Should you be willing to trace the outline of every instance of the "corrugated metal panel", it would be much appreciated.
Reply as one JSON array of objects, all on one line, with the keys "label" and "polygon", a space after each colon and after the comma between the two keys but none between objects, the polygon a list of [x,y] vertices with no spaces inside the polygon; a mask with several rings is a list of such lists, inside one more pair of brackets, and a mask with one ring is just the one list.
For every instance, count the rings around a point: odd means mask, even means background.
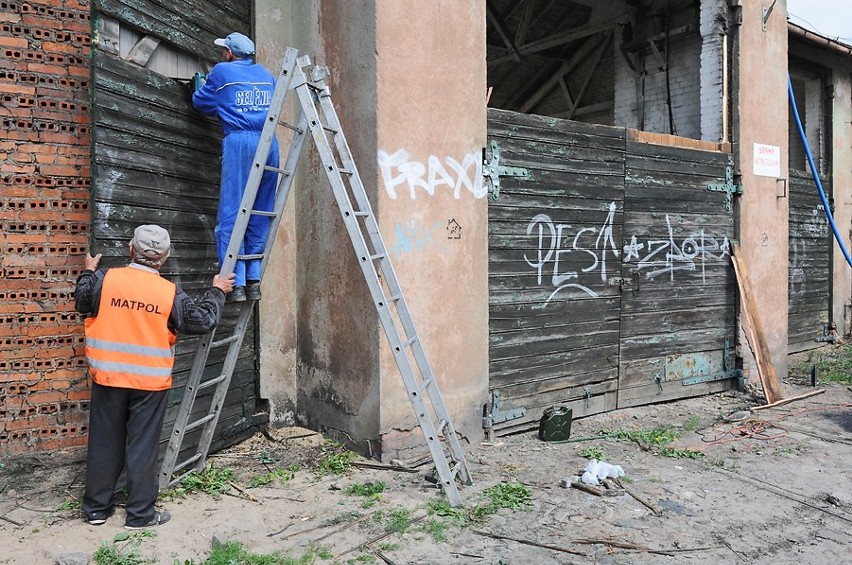
[{"label": "corrugated metal panel", "polygon": [[620,290],[607,282],[620,274],[619,249],[621,242],[625,130],[489,109],[489,138],[499,146],[500,166],[526,168],[528,178],[502,176],[499,196],[489,200],[490,388],[500,394],[502,410],[526,409],[526,416],[494,425],[500,432],[537,422],[545,408],[557,404],[572,406],[575,417],[615,409],[617,379]]},{"label": "corrugated metal panel", "polygon": [[[819,194],[810,173],[790,170],[789,175],[789,234],[788,341],[788,351],[792,353],[814,348],[824,343],[816,340],[824,335],[824,328],[830,323],[831,299],[831,232]],[[827,194],[831,194],[831,186],[823,180],[823,187]]]},{"label": "corrugated metal panel", "polygon": [[728,388],[734,383],[731,379],[717,380],[734,363],[736,283],[730,260],[730,243],[734,228],[732,211],[725,209],[725,193],[709,190],[707,186],[725,184],[730,154],[628,141],[626,160],[623,278],[626,282],[622,303],[618,408],[704,394]]},{"label": "corrugated metal panel", "polygon": [[[161,273],[195,297],[208,286],[218,268],[213,236],[219,192],[221,130],[217,124],[191,109],[188,86],[97,49],[93,53],[93,248],[104,254],[104,266],[126,264],[127,244],[137,224],[157,223],[170,231],[174,252]],[[97,7],[115,18],[174,43],[179,49],[216,56],[212,40],[235,30],[248,31],[251,2],[122,1],[100,0]],[[249,326],[212,445],[227,445],[229,438],[251,427],[256,409],[256,343],[254,327]],[[178,339],[173,388],[164,426],[164,441],[170,432],[199,338],[185,337]],[[210,353],[206,378],[219,375],[225,351]],[[229,332],[236,322],[236,312],[227,305],[220,331]],[[213,391],[196,402],[196,410],[206,409]],[[191,450],[194,441],[190,437],[183,445]]]}]

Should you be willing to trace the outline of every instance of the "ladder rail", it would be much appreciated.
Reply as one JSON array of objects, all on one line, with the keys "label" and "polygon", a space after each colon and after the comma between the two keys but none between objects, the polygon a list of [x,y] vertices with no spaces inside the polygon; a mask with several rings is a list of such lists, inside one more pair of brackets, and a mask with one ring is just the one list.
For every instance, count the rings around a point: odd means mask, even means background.
[{"label": "ladder rail", "polygon": [[[269,153],[272,148],[286,97],[291,85],[298,54],[295,48],[287,48],[273,94],[241,202],[239,213],[232,232],[225,258],[220,268],[219,276],[226,276],[234,270],[239,249],[242,244],[262,177],[265,172]],[[166,489],[171,483],[171,477],[176,469],[187,463],[178,464],[178,459],[187,433],[187,424],[196,401],[200,383],[205,369],[216,329],[201,338],[195,354],[183,397],[177,413],[161,469],[160,486]],[[199,458],[196,470],[203,470],[213,435],[221,413],[221,407],[228,389],[254,306],[254,301],[241,303],[236,323],[231,336],[222,341],[229,341],[220,381],[216,386],[208,415],[213,415],[204,426],[195,456]],[[276,231],[279,225],[293,179],[294,169],[301,153],[305,136],[305,127],[296,133],[287,158],[284,173],[279,173],[273,209],[275,213],[270,219],[270,228],[265,242],[261,268],[261,275],[268,260]]]}]

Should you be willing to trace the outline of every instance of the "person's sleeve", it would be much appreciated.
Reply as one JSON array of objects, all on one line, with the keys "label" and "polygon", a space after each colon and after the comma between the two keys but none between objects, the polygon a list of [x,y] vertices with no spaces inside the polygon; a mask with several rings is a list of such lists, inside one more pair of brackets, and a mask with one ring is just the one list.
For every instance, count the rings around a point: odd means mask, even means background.
[{"label": "person's sleeve", "polygon": [[75,291],[75,307],[78,313],[94,316],[97,316],[100,298],[105,271],[100,270],[96,271],[84,270],[77,279]]},{"label": "person's sleeve", "polygon": [[217,111],[216,94],[218,90],[222,85],[222,72],[214,66],[201,88],[193,93],[192,98],[193,107],[197,110],[209,116],[217,116]]},{"label": "person's sleeve", "polygon": [[196,303],[183,290],[178,287],[169,320],[169,329],[180,334],[191,334],[196,335],[209,333],[216,327],[220,320],[225,301],[225,295],[221,289],[211,287]]}]

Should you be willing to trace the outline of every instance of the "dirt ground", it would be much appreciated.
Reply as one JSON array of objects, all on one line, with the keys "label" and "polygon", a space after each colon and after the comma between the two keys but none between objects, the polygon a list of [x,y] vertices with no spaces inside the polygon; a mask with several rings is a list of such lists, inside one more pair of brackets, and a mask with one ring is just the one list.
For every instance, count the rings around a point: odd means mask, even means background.
[{"label": "dirt ground", "polygon": [[[51,564],[78,551],[84,564],[104,543],[124,552],[135,551],[151,563],[176,564],[203,563],[214,541],[238,541],[257,555],[277,551],[315,563],[475,564],[628,563],[852,563],[852,392],[847,384],[828,384],[824,393],[771,409],[749,411],[761,403],[751,394],[736,392],[612,412],[573,421],[572,439],[596,436],[606,430],[620,431],[622,436],[554,444],[541,442],[534,431],[466,447],[474,486],[460,487],[468,513],[457,520],[428,511],[430,501],[445,500],[425,478],[429,464],[410,472],[354,466],[342,475],[318,474],[316,466],[329,458],[322,436],[300,428],[269,430],[210,458],[215,468],[234,471],[232,488],[218,499],[200,492],[162,503],[174,516],[169,524],[115,543],[114,537],[123,533],[124,512],[120,509],[104,526],[92,527],[82,520],[78,504],[86,468],[63,453],[1,460],[0,465],[0,564]],[[594,452],[625,470],[624,486],[636,497],[615,486],[612,496],[598,496],[559,484],[580,472]],[[505,483],[521,483],[532,497],[528,507],[475,516],[484,505],[486,489]],[[673,429],[680,437],[668,448],[669,457],[659,455],[662,446],[636,439],[646,430]],[[386,490],[370,506],[369,498],[346,493],[347,486],[386,483]],[[812,391],[801,376],[782,386],[785,399]],[[251,489],[252,481],[298,464],[294,474]]]}]

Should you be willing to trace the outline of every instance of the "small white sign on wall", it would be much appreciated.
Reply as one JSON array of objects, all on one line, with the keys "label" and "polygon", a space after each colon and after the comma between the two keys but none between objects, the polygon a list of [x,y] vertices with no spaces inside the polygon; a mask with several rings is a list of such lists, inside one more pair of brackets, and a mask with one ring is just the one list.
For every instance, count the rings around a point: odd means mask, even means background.
[{"label": "small white sign on wall", "polygon": [[757,176],[764,176],[778,178],[781,176],[781,152],[779,146],[775,146],[756,143],[754,145],[754,167],[753,174]]}]

